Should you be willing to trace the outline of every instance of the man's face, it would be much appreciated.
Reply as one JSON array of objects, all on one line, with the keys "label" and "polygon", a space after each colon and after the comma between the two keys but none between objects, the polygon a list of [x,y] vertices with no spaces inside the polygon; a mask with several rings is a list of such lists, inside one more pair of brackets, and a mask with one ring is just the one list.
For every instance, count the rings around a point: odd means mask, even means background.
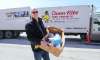
[{"label": "man's face", "polygon": [[33,9],[32,12],[32,16],[33,18],[37,18],[38,16],[38,11],[35,9]]}]

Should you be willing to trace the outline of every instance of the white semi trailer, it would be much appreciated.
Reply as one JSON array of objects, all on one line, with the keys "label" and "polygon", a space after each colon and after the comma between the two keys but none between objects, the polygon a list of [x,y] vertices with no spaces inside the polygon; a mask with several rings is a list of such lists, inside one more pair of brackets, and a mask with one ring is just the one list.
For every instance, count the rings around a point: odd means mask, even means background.
[{"label": "white semi trailer", "polygon": [[21,7],[23,8],[18,8],[4,9],[0,10],[0,38],[14,38],[19,36],[20,32],[26,31],[25,30],[25,24],[31,20],[30,17],[30,8],[28,7]]},{"label": "white semi trailer", "polygon": [[56,7],[50,7],[42,8],[38,8],[39,14],[40,17],[44,19],[43,20],[46,26],[53,26],[61,28],[65,29],[64,30],[65,34],[70,35],[80,35],[82,39],[88,43],[92,41],[90,40],[100,40],[100,25],[98,23],[100,23],[99,20],[97,23],[97,18],[98,19],[95,14],[95,8],[92,4],[91,6],[89,5],[80,5],[78,6],[70,6]]},{"label": "white semi trailer", "polygon": [[[97,18],[95,16],[95,12],[93,4],[92,6],[88,5],[80,5],[78,6],[70,6],[54,7],[49,7],[41,8],[37,8],[39,14],[39,18],[40,16],[43,20],[45,25],[48,26],[53,26],[58,27],[64,29],[65,34],[70,35],[76,35],[80,34],[80,36],[84,39],[85,39],[86,42],[90,42],[92,40],[100,40],[100,28],[98,23],[100,22],[97,22]],[[20,34],[18,33],[25,31],[25,24],[29,22],[30,20],[31,22],[31,17],[30,19],[31,13],[31,9],[28,7],[22,7],[24,8],[20,8],[8,9],[0,10],[0,38],[9,38],[16,37]]]}]

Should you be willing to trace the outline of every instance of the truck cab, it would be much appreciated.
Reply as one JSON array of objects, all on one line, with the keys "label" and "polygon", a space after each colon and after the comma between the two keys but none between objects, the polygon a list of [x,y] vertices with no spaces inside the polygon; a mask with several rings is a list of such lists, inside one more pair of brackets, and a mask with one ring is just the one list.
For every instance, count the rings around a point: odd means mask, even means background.
[{"label": "truck cab", "polygon": [[95,17],[93,19],[93,29],[92,36],[92,40],[100,40],[100,13],[97,12],[95,15]]}]

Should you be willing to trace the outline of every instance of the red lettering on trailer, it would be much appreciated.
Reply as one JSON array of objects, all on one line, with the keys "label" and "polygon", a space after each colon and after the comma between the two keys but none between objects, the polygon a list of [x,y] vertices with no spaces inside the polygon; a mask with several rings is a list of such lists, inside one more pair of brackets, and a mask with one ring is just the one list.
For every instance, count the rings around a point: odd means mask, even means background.
[{"label": "red lettering on trailer", "polygon": [[52,16],[53,20],[63,20],[71,18],[77,15],[78,15],[79,11],[75,10],[70,10],[62,11],[58,11],[54,10],[56,11],[52,11]]},{"label": "red lettering on trailer", "polygon": [[74,16],[78,14],[78,11],[72,10],[70,10],[66,12],[68,16]]}]

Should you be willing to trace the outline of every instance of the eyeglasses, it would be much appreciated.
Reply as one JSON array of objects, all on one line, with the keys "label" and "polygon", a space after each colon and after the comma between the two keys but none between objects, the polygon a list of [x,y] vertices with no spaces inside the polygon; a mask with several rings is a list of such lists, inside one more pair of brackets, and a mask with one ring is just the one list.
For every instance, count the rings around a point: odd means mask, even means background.
[{"label": "eyeglasses", "polygon": [[33,14],[38,13],[38,11],[34,11],[32,12]]}]

